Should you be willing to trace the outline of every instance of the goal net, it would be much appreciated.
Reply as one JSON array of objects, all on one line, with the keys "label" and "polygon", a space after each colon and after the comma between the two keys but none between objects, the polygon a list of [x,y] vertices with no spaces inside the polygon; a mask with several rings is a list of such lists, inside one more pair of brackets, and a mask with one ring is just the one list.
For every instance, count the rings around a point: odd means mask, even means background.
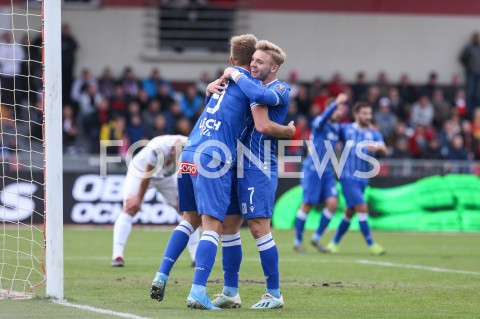
[{"label": "goal net", "polygon": [[[45,111],[51,101],[51,95],[45,81],[46,75],[45,35],[46,18],[43,13],[41,1],[26,1],[10,0],[0,2],[0,174],[0,299],[17,299],[30,298],[35,295],[43,296],[50,295],[44,284],[47,278],[46,263],[46,250],[48,246],[46,222],[49,218],[47,201],[48,195],[47,183],[49,170],[47,164],[49,120]],[[60,144],[55,145],[60,151],[61,162],[61,136]],[[61,103],[57,109],[61,112]],[[61,193],[56,194],[61,197]]]}]

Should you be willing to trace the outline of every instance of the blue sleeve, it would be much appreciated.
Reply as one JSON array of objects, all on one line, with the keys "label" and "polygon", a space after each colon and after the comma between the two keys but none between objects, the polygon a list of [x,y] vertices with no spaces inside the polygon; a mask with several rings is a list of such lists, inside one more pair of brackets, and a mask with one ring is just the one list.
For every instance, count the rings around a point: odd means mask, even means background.
[{"label": "blue sleeve", "polygon": [[374,136],[374,141],[376,142],[383,143],[384,145],[384,140],[382,134],[379,132],[375,130],[374,132],[373,130]]},{"label": "blue sleeve", "polygon": [[238,81],[237,84],[243,92],[252,102],[250,106],[254,106],[256,104],[260,104],[268,106],[277,106],[280,102],[280,98],[276,92],[271,89],[263,87],[259,85],[245,76],[241,76]]},{"label": "blue sleeve", "polygon": [[212,96],[206,96],[205,99],[205,104],[206,106],[209,102]]},{"label": "blue sleeve", "polygon": [[346,133],[345,133],[349,124],[347,123],[343,123],[345,124],[341,124],[340,126],[339,139],[344,143],[345,143],[346,137],[345,138]]},{"label": "blue sleeve", "polygon": [[337,106],[336,103],[332,103],[323,113],[314,118],[314,120],[312,122],[312,128],[319,129],[321,129],[330,118],[334,112]]}]

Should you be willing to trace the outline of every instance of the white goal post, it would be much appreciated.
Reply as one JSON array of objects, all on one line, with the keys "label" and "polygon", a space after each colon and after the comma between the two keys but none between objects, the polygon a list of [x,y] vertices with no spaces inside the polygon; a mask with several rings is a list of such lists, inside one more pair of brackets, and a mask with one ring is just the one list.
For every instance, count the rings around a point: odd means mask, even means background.
[{"label": "white goal post", "polygon": [[44,162],[45,174],[45,239],[46,261],[46,296],[63,300],[64,294],[63,240],[63,182],[62,117],[61,34],[61,0],[43,0],[43,14],[44,64],[44,142],[45,158]]},{"label": "white goal post", "polygon": [[36,295],[60,300],[64,298],[63,236],[63,186],[62,111],[61,34],[61,0],[8,0],[0,3],[0,299],[27,299]]}]

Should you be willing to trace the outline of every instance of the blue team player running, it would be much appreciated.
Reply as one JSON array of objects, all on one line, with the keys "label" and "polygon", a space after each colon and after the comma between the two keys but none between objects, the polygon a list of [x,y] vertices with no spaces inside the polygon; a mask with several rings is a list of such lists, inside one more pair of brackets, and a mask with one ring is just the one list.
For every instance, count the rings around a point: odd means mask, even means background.
[{"label": "blue team player running", "polygon": [[[237,191],[242,217],[247,220],[251,232],[256,242],[266,282],[266,292],[257,303],[253,305],[251,309],[275,309],[284,307],[284,301],[280,290],[278,250],[271,232],[270,224],[273,213],[274,202],[278,181],[277,164],[275,154],[277,146],[277,138],[265,135],[261,126],[255,125],[246,135],[244,142],[245,147],[248,152],[238,159],[237,166],[243,170],[243,177],[237,169]],[[253,114],[266,112],[264,105],[268,106],[268,116],[271,121],[281,124],[285,119],[289,105],[289,88],[287,84],[276,79],[276,75],[286,56],[282,49],[268,41],[262,40],[257,43],[255,52],[250,63],[251,73],[254,78],[262,81],[263,86],[259,86],[246,75],[232,68],[227,68],[223,77],[232,79],[252,101],[251,106]],[[240,297],[238,293],[238,275],[227,270],[235,269],[239,271],[241,259],[231,255],[234,251],[229,247],[224,247],[224,290],[212,303],[217,306],[223,308],[233,308],[241,305]],[[235,228],[228,228],[233,230],[231,235],[226,232],[227,224],[222,238],[231,239],[225,236],[235,236]],[[222,239],[224,246],[230,245]]]},{"label": "blue team player running", "polygon": [[[344,115],[345,103],[348,98],[344,93],[338,95],[335,101],[320,115],[315,118],[311,124],[312,129],[311,138],[316,152],[307,156],[303,163],[303,171],[304,177],[301,182],[303,189],[303,198],[301,206],[296,215],[295,228],[296,234],[294,242],[294,250],[300,253],[306,252],[303,242],[303,235],[305,223],[308,214],[314,205],[325,204],[321,217],[319,227],[312,237],[311,244],[321,252],[328,252],[320,243],[320,240],[338,206],[335,172],[332,163],[329,159],[329,156],[334,156],[334,152],[328,152],[334,150],[339,137],[340,125],[338,122]],[[326,166],[322,167],[321,162],[328,159]],[[326,142],[331,146],[327,149]]]},{"label": "blue team player running", "polygon": [[347,206],[344,216],[340,224],[334,237],[327,247],[328,251],[332,253],[338,253],[338,244],[343,236],[348,230],[352,216],[356,212],[359,222],[360,229],[372,254],[377,255],[381,255],[385,253],[384,248],[377,244],[373,240],[368,222],[368,206],[365,200],[364,193],[370,178],[374,177],[378,172],[375,168],[379,169],[379,163],[372,156],[376,153],[385,155],[387,150],[381,135],[377,130],[373,129],[372,120],[372,108],[370,104],[366,102],[357,102],[354,106],[354,112],[355,122],[342,125],[340,131],[340,138],[344,143],[344,152],[348,152],[345,164],[340,176],[340,181]]}]

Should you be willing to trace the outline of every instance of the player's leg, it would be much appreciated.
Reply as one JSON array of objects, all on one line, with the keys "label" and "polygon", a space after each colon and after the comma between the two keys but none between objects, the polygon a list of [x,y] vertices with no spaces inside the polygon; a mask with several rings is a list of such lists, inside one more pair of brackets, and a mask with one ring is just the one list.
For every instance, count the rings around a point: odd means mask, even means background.
[{"label": "player's leg", "polygon": [[223,293],[217,294],[217,298],[212,303],[219,308],[237,308],[241,307],[241,300],[238,290],[238,286],[240,267],[242,259],[242,250],[240,232],[240,228],[243,221],[240,211],[237,194],[237,184],[236,173],[232,172],[232,187],[230,197],[230,204],[227,210],[227,215],[225,218],[223,225],[223,231],[221,236],[222,246],[222,263],[224,279]]},{"label": "player's leg", "polygon": [[368,223],[368,207],[367,203],[361,203],[363,204],[356,205],[355,208],[361,232],[369,248],[371,253],[374,255],[381,255],[386,253],[385,249],[374,241],[371,232],[370,227]]},{"label": "player's leg", "polygon": [[[157,181],[153,184],[157,189],[157,191],[161,193],[167,203],[172,206],[178,211],[178,179],[176,174],[171,176]],[[196,251],[200,238],[199,232],[200,234],[199,228],[196,228],[190,236],[188,241],[187,248],[191,258],[192,264],[193,268],[195,264],[195,257]]]},{"label": "player's leg", "polygon": [[239,275],[242,258],[242,250],[240,233],[240,229],[243,219],[239,214],[230,214],[226,216],[223,225],[223,231],[221,236],[222,244],[222,263],[224,279],[224,285],[222,291],[213,302],[216,307],[223,308],[237,308],[241,307],[241,301],[238,289]]},{"label": "player's leg", "polygon": [[164,298],[166,284],[169,278],[170,272],[179,256],[185,249],[191,236],[201,224],[201,219],[197,212],[197,208],[195,195],[195,191],[193,185],[195,177],[189,174],[180,174],[177,179],[178,189],[178,209],[183,212],[183,220],[173,231],[166,248],[160,265],[151,286],[150,298],[160,301]]},{"label": "player's leg", "polygon": [[127,209],[126,206],[126,201],[138,194],[140,189],[141,178],[136,176],[129,171],[126,176],[124,184],[124,199],[122,211],[118,216],[114,224],[113,233],[113,249],[111,266],[116,267],[124,267],[124,250],[132,229],[133,218],[139,210],[139,207],[135,207]]},{"label": "player's leg", "polygon": [[280,290],[279,269],[279,257],[278,250],[271,232],[270,226],[271,218],[255,218],[253,219],[248,219],[248,224],[252,234],[255,239],[260,256],[261,263],[266,281],[266,293],[262,296],[261,300],[251,307],[253,309],[265,309],[282,308],[284,304],[283,297]]},{"label": "player's leg", "polygon": [[332,218],[334,213],[338,209],[338,205],[336,181],[333,175],[327,176],[323,179],[323,188],[322,199],[324,199],[325,206],[322,211],[319,226],[315,233],[312,235],[312,239],[311,244],[315,247],[321,252],[328,252],[325,247],[321,245],[320,240],[323,234],[327,228]]},{"label": "player's leg", "polygon": [[341,179],[340,181],[345,198],[347,206],[343,217],[332,240],[327,247],[327,250],[332,253],[338,253],[338,245],[343,236],[348,230],[350,225],[351,219],[355,211],[354,208],[357,204],[364,202],[362,189],[361,184],[355,181],[348,179]]},{"label": "player's leg", "polygon": [[212,216],[206,214],[202,214],[202,223],[204,231],[203,231],[197,250],[195,271],[193,280],[191,290],[187,299],[187,305],[189,308],[213,310],[220,309],[212,304],[206,292],[206,285],[212,269],[214,265],[218,246],[219,237],[222,232],[222,221]]},{"label": "player's leg", "polygon": [[230,200],[232,185],[232,171],[228,170],[222,173],[219,173],[223,166],[221,162],[207,155],[200,154],[199,163],[206,172],[200,172],[196,178],[194,186],[199,214],[201,214],[203,231],[197,250],[195,272],[191,290],[187,299],[187,306],[190,308],[214,310],[220,309],[213,305],[206,293],[206,285],[215,261],[218,245],[219,238],[223,228],[223,223]]},{"label": "player's leg", "polygon": [[316,171],[303,166],[304,177],[301,181],[302,186],[303,190],[303,196],[302,203],[296,215],[295,224],[295,229],[294,250],[300,253],[305,253],[306,250],[303,244],[303,236],[305,224],[308,214],[313,206],[315,204],[319,203],[322,192],[322,188],[318,174]]},{"label": "player's leg", "polygon": [[260,301],[253,305],[251,309],[265,309],[282,308],[284,304],[283,297],[280,291],[279,268],[279,256],[277,247],[271,231],[270,225],[273,214],[274,203],[278,180],[276,171],[272,171],[269,179],[262,171],[255,170],[245,170],[245,175],[243,179],[239,179],[239,197],[240,201],[247,209],[243,217],[247,219],[250,230],[256,242],[260,257],[261,263],[266,281],[266,293],[262,296]]}]

